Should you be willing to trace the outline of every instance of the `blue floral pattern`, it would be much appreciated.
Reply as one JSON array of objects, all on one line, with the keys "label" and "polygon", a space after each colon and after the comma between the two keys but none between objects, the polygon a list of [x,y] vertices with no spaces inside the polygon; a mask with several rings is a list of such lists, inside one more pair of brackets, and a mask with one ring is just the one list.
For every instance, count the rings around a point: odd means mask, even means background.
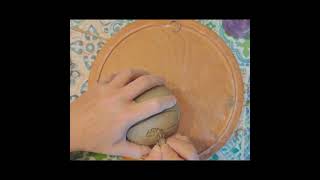
[{"label": "blue floral pattern", "polygon": [[80,76],[80,72],[76,70],[77,65],[71,61],[71,58],[70,61],[70,85],[74,85],[76,82],[76,81]]}]

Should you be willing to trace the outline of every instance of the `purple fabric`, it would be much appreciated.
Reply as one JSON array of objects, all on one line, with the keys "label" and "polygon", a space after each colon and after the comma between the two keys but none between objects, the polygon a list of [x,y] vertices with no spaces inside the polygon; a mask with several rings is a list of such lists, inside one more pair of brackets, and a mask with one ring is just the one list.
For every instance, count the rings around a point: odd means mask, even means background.
[{"label": "purple fabric", "polygon": [[225,31],[228,35],[233,37],[237,39],[240,38],[249,38],[250,32],[250,20],[224,20],[222,21],[223,27]]}]

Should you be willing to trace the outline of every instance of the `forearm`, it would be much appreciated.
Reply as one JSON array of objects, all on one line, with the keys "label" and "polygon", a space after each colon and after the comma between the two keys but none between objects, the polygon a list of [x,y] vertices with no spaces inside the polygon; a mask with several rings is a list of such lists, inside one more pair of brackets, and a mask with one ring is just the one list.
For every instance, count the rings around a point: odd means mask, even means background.
[{"label": "forearm", "polygon": [[73,102],[70,106],[70,152],[73,151],[77,151],[84,150],[83,145],[82,146],[84,139],[83,141],[82,133],[83,135],[84,124],[85,120],[84,120],[87,116],[87,111],[85,106],[86,104],[85,102],[86,98],[84,93],[83,96],[82,96]]},{"label": "forearm", "polygon": [[79,133],[77,131],[77,121],[76,123],[77,116],[76,112],[77,113],[75,109],[74,104],[71,104],[70,107],[70,152],[75,151],[76,151],[80,150],[79,145],[79,139],[80,141]]},{"label": "forearm", "polygon": [[94,119],[93,115],[95,114],[93,110],[93,106],[94,106],[96,101],[91,97],[89,92],[85,92],[87,93],[82,94],[82,96],[75,100],[70,106],[70,152],[73,151],[84,151],[89,150],[88,145],[89,141],[89,137],[85,137],[85,131],[90,127],[92,126],[87,123],[91,123],[93,118]]}]

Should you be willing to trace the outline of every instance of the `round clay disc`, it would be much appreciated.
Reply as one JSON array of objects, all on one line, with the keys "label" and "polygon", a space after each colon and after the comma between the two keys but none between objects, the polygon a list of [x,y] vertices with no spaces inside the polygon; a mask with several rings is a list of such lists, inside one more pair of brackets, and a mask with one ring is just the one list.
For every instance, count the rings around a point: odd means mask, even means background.
[{"label": "round clay disc", "polygon": [[219,38],[217,34],[199,23],[195,21],[187,20],[140,20],[128,25],[107,41],[105,45],[100,51],[91,69],[89,80],[89,88],[95,83],[102,80],[107,77],[112,73],[130,68],[143,69],[153,74],[160,75],[166,79],[166,85],[170,90],[175,95],[180,106],[180,121],[178,131],[181,135],[188,136],[196,147],[201,159],[207,159],[226,143],[239,121],[243,103],[243,85],[240,70],[235,58],[230,50],[225,44],[223,40]]}]

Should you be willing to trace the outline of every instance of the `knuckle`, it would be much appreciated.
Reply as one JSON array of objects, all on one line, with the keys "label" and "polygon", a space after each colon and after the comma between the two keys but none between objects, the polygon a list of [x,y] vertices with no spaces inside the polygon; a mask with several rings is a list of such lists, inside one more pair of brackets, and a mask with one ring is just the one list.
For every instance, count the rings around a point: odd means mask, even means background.
[{"label": "knuckle", "polygon": [[150,75],[144,75],[140,77],[139,76],[140,81],[145,82],[149,82],[151,80]]},{"label": "knuckle", "polygon": [[124,74],[128,76],[132,76],[134,73],[134,69],[130,69],[132,68],[124,70]]},{"label": "knuckle", "polygon": [[147,75],[143,76],[140,77],[140,82],[144,85],[152,84],[154,81],[152,77],[153,76]]}]

